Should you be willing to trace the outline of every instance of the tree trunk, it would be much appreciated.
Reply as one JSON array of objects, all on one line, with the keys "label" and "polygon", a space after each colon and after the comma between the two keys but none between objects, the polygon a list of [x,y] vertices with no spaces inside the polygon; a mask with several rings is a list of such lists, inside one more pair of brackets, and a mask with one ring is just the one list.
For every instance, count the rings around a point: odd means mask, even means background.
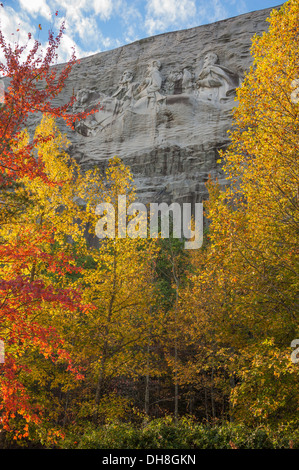
[{"label": "tree trunk", "polygon": [[147,350],[147,370],[145,380],[145,406],[144,404],[145,414],[148,415],[149,413],[149,386],[150,382],[149,371],[149,364],[150,348],[150,344],[148,341]]},{"label": "tree trunk", "polygon": [[108,348],[109,326],[112,320],[113,308],[116,292],[116,276],[117,258],[116,249],[114,249],[113,274],[113,287],[108,309],[107,322],[105,328],[105,339],[103,347],[103,351],[101,359],[98,379],[96,387],[95,400],[95,407],[94,409],[93,420],[96,425],[98,418],[98,410],[104,382],[105,374],[106,363],[108,355]]},{"label": "tree trunk", "polygon": [[215,410],[214,391],[213,385],[214,381],[214,369],[212,366],[211,382],[211,386],[210,390],[211,392],[211,402],[212,414],[213,420],[216,417]]}]

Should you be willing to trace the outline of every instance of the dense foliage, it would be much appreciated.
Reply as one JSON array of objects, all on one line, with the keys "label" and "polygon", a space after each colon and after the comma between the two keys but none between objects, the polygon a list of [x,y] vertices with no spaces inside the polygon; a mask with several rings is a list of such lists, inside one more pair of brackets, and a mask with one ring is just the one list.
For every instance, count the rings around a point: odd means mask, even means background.
[{"label": "dense foliage", "polygon": [[[60,91],[75,61],[74,56],[58,77],[56,67],[51,67],[63,28],[55,39],[50,32],[48,52],[37,58],[38,42],[22,63],[24,49],[17,46],[13,51],[0,33],[0,45],[5,53],[6,64],[0,64],[0,70],[10,81],[0,113],[1,176],[0,187],[0,339],[5,344],[5,362],[0,364],[0,446],[36,446],[75,448],[298,448],[298,362],[291,360],[291,341],[299,337],[298,318],[298,101],[293,90],[299,75],[298,64],[299,6],[296,0],[288,0],[280,10],[273,11],[269,20],[269,31],[253,39],[253,64],[238,92],[230,147],[220,155],[228,184],[223,189],[214,181],[208,181],[209,199],[205,205],[205,215],[209,222],[201,249],[184,251],[184,244],[178,239],[124,238],[117,232],[115,237],[99,240],[95,235],[98,221],[97,204],[112,203],[118,220],[117,196],[126,196],[127,207],[136,199],[131,171],[116,157],[110,160],[103,175],[97,167],[84,173],[66,151],[69,144],[58,128],[55,118],[64,118],[70,126],[79,117],[68,113],[73,100],[59,109],[50,104]],[[33,136],[24,128],[28,115],[39,111],[44,114]]]}]

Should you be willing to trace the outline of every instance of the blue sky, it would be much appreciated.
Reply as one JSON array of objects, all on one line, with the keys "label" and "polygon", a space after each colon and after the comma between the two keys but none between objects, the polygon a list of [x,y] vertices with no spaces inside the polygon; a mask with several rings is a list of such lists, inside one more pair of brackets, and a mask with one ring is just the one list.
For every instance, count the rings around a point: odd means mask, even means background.
[{"label": "blue sky", "polygon": [[23,43],[28,41],[28,32],[32,33],[32,38],[38,38],[42,45],[46,45],[47,33],[50,28],[56,31],[63,20],[65,21],[66,29],[59,53],[59,62],[66,62],[70,56],[71,46],[75,46],[77,58],[84,57],[99,52],[112,49],[146,37],[166,32],[189,28],[236,16],[247,12],[280,5],[284,1],[265,0],[119,0],[0,0],[0,26],[7,40]]}]

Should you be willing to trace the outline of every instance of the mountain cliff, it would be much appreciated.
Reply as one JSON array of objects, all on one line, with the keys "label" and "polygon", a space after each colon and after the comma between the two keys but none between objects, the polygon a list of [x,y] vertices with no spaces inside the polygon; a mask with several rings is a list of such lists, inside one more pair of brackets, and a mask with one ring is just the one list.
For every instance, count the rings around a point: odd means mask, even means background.
[{"label": "mountain cliff", "polygon": [[252,37],[268,29],[267,22],[271,9],[265,9],[214,23],[176,32],[167,33],[147,38],[119,48],[82,59],[73,69],[62,95],[56,104],[61,104],[74,91],[78,97],[75,106],[78,111],[96,107],[100,108],[99,112],[76,124],[75,130],[65,129],[72,144],[69,149],[70,154],[75,157],[83,169],[94,165],[105,166],[109,158],[117,155],[132,169],[140,202],[201,202],[206,195],[205,183],[210,175],[225,184],[218,160],[218,150],[227,146],[229,142],[228,132],[232,124],[232,108],[237,105],[235,89],[241,84],[252,62],[250,51]]}]

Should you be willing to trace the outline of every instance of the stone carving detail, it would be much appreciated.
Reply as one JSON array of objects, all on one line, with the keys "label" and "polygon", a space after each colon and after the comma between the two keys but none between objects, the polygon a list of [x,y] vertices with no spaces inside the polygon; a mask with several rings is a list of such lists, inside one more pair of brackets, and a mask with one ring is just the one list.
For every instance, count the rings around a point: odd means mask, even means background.
[{"label": "stone carving detail", "polygon": [[137,90],[137,96],[135,96],[135,103],[132,105],[131,110],[132,112],[140,114],[147,114],[148,110],[151,110],[156,107],[160,107],[165,101],[166,97],[160,93],[163,80],[163,78],[160,72],[161,66],[161,62],[158,60],[154,60],[148,65],[147,74],[145,80],[141,83]]},{"label": "stone carving detail", "polygon": [[133,81],[134,76],[132,70],[126,70],[123,74],[119,82],[119,86],[115,93],[112,94],[112,98],[116,98],[115,104],[114,115],[120,114],[127,108],[131,105],[134,99],[134,94],[135,94],[139,84]]},{"label": "stone carving detail", "polygon": [[175,95],[184,93],[191,94],[194,88],[194,74],[191,69],[191,67],[185,67],[183,70],[170,72],[166,80],[165,87],[166,93],[169,95]]},{"label": "stone carving detail", "polygon": [[198,90],[197,95],[199,99],[206,99],[210,101],[215,101],[222,102],[228,100],[234,93],[239,84],[239,76],[223,66],[219,65],[219,59],[217,54],[211,52],[206,55],[204,59],[203,67],[197,78],[196,83]]},{"label": "stone carving detail", "polygon": [[[232,128],[233,108],[237,105],[234,99],[234,90],[240,83],[252,64],[251,48],[253,34],[262,34],[270,26],[266,20],[272,9],[254,12],[216,23],[159,35],[141,40],[115,49],[83,58],[73,69],[67,80],[65,89],[57,98],[57,105],[64,105],[75,89],[78,99],[74,106],[78,111],[89,110],[94,107],[102,110],[77,123],[74,131],[59,119],[60,130],[66,134],[70,144],[68,151],[84,171],[96,166],[104,170],[110,158],[116,155],[131,168],[137,192],[137,200],[144,203],[157,202],[200,202],[207,197],[206,180],[217,178],[220,185],[228,184],[219,164],[219,150],[226,148],[230,141],[228,130]],[[290,83],[299,76],[291,78],[288,92],[294,103],[298,101],[299,82]],[[28,130],[33,134],[40,120],[39,113],[33,113],[28,124]]]},{"label": "stone carving detail", "polygon": [[183,69],[182,78],[182,92],[185,93],[192,93],[194,87],[193,83],[194,77],[194,75],[188,66]]},{"label": "stone carving detail", "polygon": [[[96,99],[97,95],[94,91],[84,88],[78,91],[76,95],[76,100],[73,106],[73,111],[76,112],[87,111],[95,107],[98,103],[98,99]],[[97,125],[98,124],[96,120],[93,116],[86,117],[86,119],[75,123],[75,130],[84,136],[90,136],[93,132]]]},{"label": "stone carving detail", "polygon": [[[94,136],[109,126],[117,126],[119,130],[125,126],[124,121],[130,113],[156,117],[156,126],[161,125],[161,115],[164,124],[175,119],[171,110],[174,104],[180,103],[189,106],[192,114],[197,103],[205,102],[217,107],[229,100],[234,94],[235,89],[239,84],[239,76],[220,64],[218,56],[212,52],[205,55],[202,69],[196,79],[191,67],[185,67],[181,70],[174,70],[169,73],[165,80],[161,72],[162,65],[160,61],[155,59],[149,63],[145,77],[140,83],[134,81],[134,73],[130,70],[125,70],[119,82],[118,87],[110,96],[86,89],[78,90],[75,111],[87,110],[96,107],[100,102],[101,111],[76,124],[75,130],[85,136]],[[182,112],[183,118],[186,113],[185,108]],[[186,124],[189,118],[186,117]]]},{"label": "stone carving detail", "polygon": [[75,125],[75,130],[79,133],[85,136],[95,136],[101,130],[114,122],[118,115],[122,114],[131,105],[134,100],[134,94],[139,84],[133,81],[133,72],[129,70],[125,70],[119,82],[117,90],[110,96],[86,89],[82,89],[77,92],[75,105],[74,106],[74,111],[78,111],[96,109],[100,109],[100,111],[87,117],[84,121],[81,121]]}]

